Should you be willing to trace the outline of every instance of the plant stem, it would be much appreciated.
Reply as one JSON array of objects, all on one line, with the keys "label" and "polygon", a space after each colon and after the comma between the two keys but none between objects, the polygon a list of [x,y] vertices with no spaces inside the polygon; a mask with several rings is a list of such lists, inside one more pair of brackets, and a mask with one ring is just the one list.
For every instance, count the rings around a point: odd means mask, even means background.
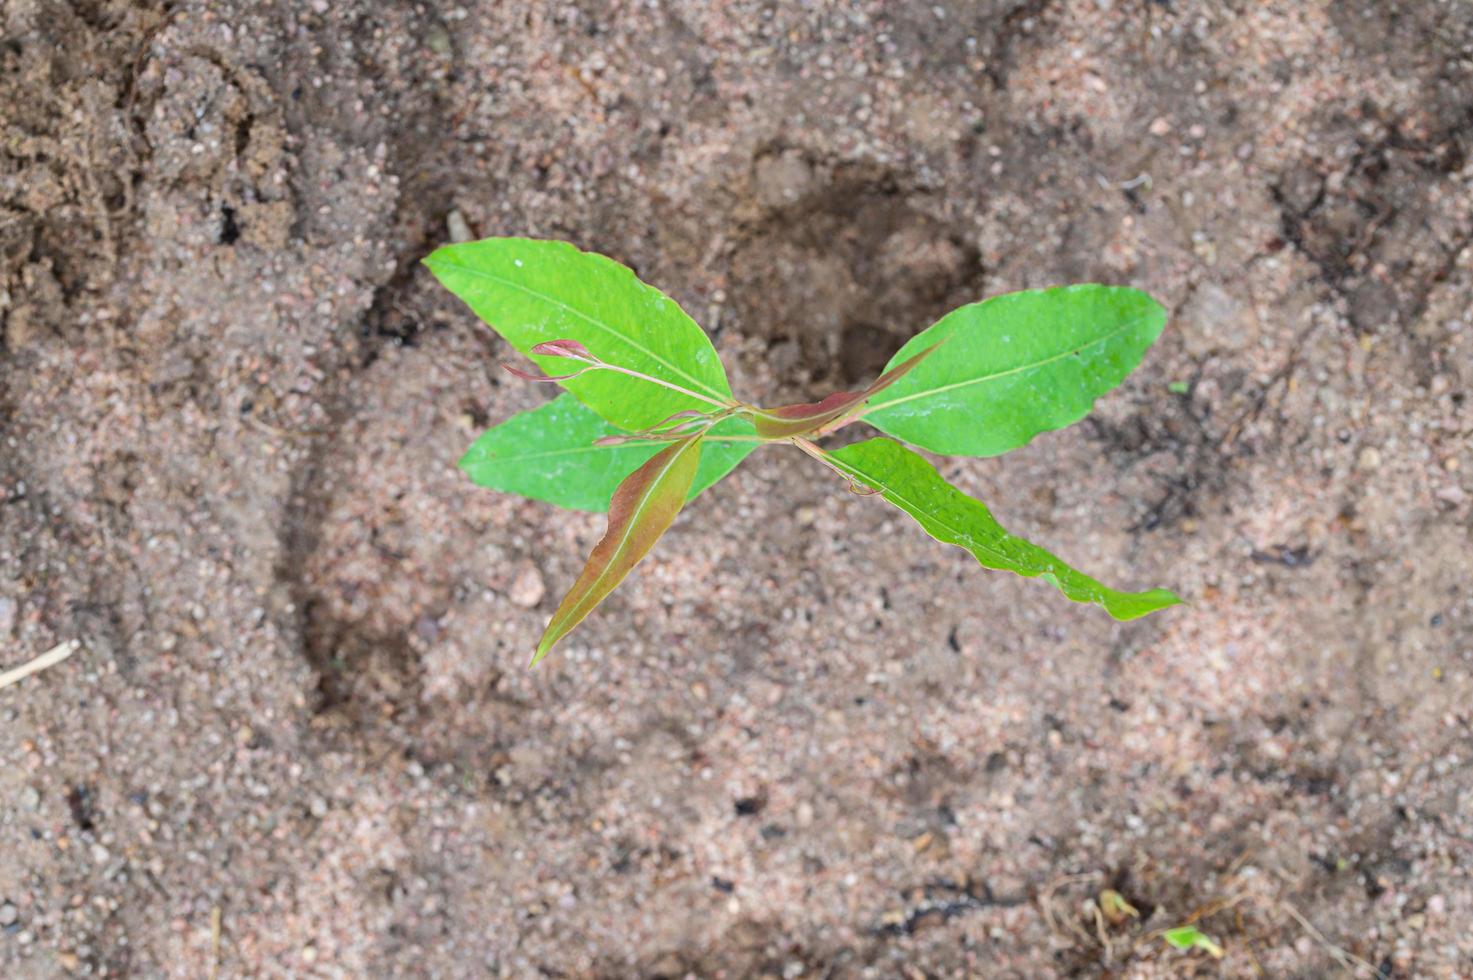
[{"label": "plant stem", "polygon": [[881,492],[876,489],[864,486],[834,458],[811,441],[803,437],[799,436],[791,439],[792,444],[831,470],[845,479],[851,492],[864,496],[869,496]]}]

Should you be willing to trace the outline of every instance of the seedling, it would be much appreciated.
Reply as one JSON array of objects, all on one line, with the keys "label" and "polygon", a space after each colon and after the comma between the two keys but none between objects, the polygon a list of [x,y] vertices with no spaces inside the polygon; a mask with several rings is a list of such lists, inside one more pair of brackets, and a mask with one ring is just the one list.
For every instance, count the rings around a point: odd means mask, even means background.
[{"label": "seedling", "polygon": [[1166,942],[1175,949],[1187,951],[1200,950],[1218,960],[1225,955],[1222,947],[1194,926],[1187,925],[1164,931],[1162,935]]},{"label": "seedling", "polygon": [[1139,919],[1140,913],[1120,892],[1108,888],[1101,891],[1098,904],[1106,920],[1112,925],[1119,925],[1130,919]]},{"label": "seedling", "polygon": [[[859,391],[833,393],[819,401],[766,408],[735,398],[710,338],[677,304],[620,264],[559,241],[497,238],[442,247],[424,260],[437,279],[545,374],[508,367],[518,377],[561,385],[565,394],[489,429],[468,451],[460,465],[477,484],[575,509],[608,511],[607,530],[545,629],[531,663],[535,664],[594,609],[646,555],[686,503],[763,445],[791,445],[831,469],[856,493],[879,496],[907,513],[935,539],[964,548],[983,566],[1047,580],[1071,600],[1099,605],[1116,620],[1131,620],[1181,601],[1164,588],[1131,593],[1110,589],[1043,549],[1006,532],[983,503],[951,486],[928,460],[896,439],[937,454],[992,457],[1023,445],[1037,434],[1073,424],[1135,367],[1165,326],[1165,310],[1149,296],[1131,288],[1089,284],[1011,293],[957,308],[903,344],[877,380]],[[830,450],[817,441],[860,419],[887,435]]]}]

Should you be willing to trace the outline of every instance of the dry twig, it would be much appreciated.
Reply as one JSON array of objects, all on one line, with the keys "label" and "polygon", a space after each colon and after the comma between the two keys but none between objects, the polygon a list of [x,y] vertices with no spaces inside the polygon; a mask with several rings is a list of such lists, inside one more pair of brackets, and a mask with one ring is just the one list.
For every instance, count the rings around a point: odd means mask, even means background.
[{"label": "dry twig", "polygon": [[74,639],[62,643],[25,664],[0,674],[0,690],[20,681],[33,674],[62,662],[74,654],[81,646],[80,641]]}]

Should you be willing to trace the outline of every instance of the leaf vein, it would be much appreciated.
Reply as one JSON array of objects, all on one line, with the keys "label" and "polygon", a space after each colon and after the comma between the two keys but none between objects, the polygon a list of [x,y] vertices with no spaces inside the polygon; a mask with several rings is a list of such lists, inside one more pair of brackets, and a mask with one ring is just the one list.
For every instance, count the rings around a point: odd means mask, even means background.
[{"label": "leaf vein", "polygon": [[669,361],[603,322],[547,294],[528,287],[513,280],[447,259],[444,264],[474,276],[485,278],[520,291],[565,311],[599,329],[646,355],[686,381],[718,399],[729,397],[701,380],[692,376]]},{"label": "leaf vein", "polygon": [[[838,462],[859,478],[906,503],[918,511],[925,513],[936,523],[952,533],[962,540],[974,543],[976,549],[984,550],[1001,562],[1008,562],[1006,570],[1016,571],[1022,566],[1018,559],[1012,557],[1001,551],[994,545],[979,541],[968,531],[962,529],[944,520],[941,515],[934,511],[928,510],[914,500],[884,481],[868,475],[851,464],[831,454],[829,458]],[[999,525],[999,529],[1005,538],[1015,538]],[[973,551],[973,545],[963,545],[968,551]]]},{"label": "leaf vein", "polygon": [[678,462],[692,449],[700,444],[701,438],[697,437],[690,440],[686,447],[672,454],[666,464],[649,483],[645,493],[625,527],[618,544],[601,571],[589,584],[583,595],[563,616],[564,621],[581,619],[576,614],[587,605],[590,610],[600,602],[602,597],[595,598],[592,605],[588,605],[588,599],[596,594],[597,589],[617,565],[638,525],[641,517],[662,483]]},{"label": "leaf vein", "polygon": [[1064,351],[1046,358],[1002,371],[938,387],[930,388],[888,401],[872,401],[862,414],[867,415],[897,406],[913,400],[934,396],[952,390],[995,380],[1039,368],[1108,342],[1148,321],[1151,317],[1143,315],[1130,320],[1111,332],[1085,344]]}]

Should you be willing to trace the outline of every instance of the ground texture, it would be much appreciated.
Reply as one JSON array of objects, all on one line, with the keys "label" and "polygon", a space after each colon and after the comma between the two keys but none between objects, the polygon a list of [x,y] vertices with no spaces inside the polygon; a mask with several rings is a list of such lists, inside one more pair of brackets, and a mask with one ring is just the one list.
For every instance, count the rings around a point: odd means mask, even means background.
[{"label": "ground texture", "polygon": [[[77,639],[72,659],[0,692],[0,967],[4,977],[894,977],[1469,977],[1473,957],[1473,5],[1459,0],[772,2],[343,2],[6,0],[0,13],[0,665]],[[1122,626],[1035,583],[982,571],[796,454],[765,450],[698,502],[608,607],[535,672],[523,669],[538,632],[603,522],[470,487],[453,465],[478,430],[547,396],[496,369],[511,352],[434,284],[417,259],[463,231],[567,238],[625,261],[673,295],[712,332],[740,390],[776,402],[868,377],[907,336],[956,303],[1007,290],[1085,279],[1139,285],[1164,299],[1172,324],[1143,367],[1084,422],[1003,458],[944,464],[1011,527],[1119,587],[1171,586],[1191,604]],[[1226,950],[1223,960],[1169,949],[1159,930],[1193,919]],[[1140,912],[1117,922],[1095,912],[1110,887]]]}]

